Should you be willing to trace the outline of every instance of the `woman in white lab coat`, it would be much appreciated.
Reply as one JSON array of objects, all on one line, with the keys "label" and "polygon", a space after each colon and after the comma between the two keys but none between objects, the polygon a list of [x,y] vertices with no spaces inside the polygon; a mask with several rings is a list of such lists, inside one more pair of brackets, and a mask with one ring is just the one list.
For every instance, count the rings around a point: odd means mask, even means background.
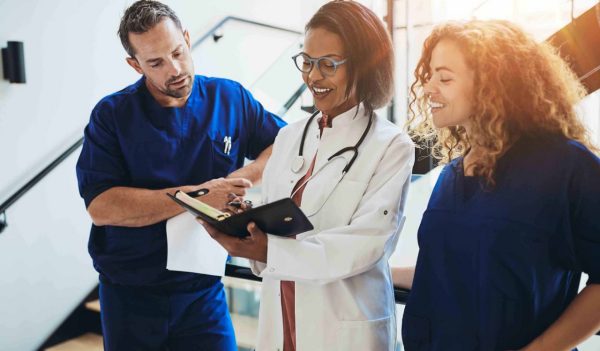
[{"label": "woman in white lab coat", "polygon": [[210,234],[226,248],[231,255],[250,258],[253,273],[263,278],[259,320],[257,350],[311,351],[354,350],[367,351],[394,350],[396,339],[395,303],[388,260],[395,248],[403,222],[404,205],[414,158],[414,149],[410,138],[396,126],[372,111],[387,104],[393,92],[393,54],[391,41],[381,21],[372,11],[355,2],[337,1],[324,4],[307,24],[303,51],[293,58],[314,98],[316,108],[320,111],[311,118],[289,125],[281,130],[275,141],[272,155],[263,173],[263,202],[270,202],[286,197],[292,197],[310,219],[315,229],[290,239],[265,234],[251,222],[248,228],[252,235],[245,239],[229,237],[206,225]]}]

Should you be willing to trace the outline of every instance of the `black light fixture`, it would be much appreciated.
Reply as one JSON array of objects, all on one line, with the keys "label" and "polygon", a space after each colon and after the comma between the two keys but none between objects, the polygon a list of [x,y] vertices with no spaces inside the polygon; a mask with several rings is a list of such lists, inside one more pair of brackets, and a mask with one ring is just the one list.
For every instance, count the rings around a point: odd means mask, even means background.
[{"label": "black light fixture", "polygon": [[224,35],[221,30],[215,30],[215,32],[211,35],[213,36],[213,40],[215,43],[219,41]]},{"label": "black light fixture", "polygon": [[2,48],[2,58],[4,79],[10,81],[10,83],[25,83],[26,81],[25,71],[24,54],[23,42],[15,41],[7,41],[7,48]]},{"label": "black light fixture", "polygon": [[8,225],[6,219],[6,213],[4,212],[0,214],[0,216],[2,216],[0,220],[0,232],[1,234]]}]

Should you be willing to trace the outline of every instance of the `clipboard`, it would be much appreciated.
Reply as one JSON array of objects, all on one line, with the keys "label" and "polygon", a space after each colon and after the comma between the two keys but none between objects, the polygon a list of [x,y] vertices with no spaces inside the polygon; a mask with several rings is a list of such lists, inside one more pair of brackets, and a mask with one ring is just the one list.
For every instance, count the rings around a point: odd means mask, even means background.
[{"label": "clipboard", "polygon": [[175,195],[167,194],[171,199],[195,216],[200,218],[213,226],[222,232],[229,235],[242,238],[250,235],[246,228],[249,222],[255,222],[258,227],[266,233],[279,236],[285,237],[294,235],[314,229],[314,227],[299,207],[293,202],[291,198],[284,198],[277,201],[256,207],[237,214],[232,214],[218,210],[203,202],[190,196],[183,192],[177,191]]}]

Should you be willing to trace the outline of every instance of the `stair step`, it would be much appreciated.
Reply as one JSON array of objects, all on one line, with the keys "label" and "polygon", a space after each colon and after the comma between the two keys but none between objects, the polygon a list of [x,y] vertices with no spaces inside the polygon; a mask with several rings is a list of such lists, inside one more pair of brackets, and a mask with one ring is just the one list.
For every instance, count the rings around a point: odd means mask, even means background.
[{"label": "stair step", "polygon": [[222,282],[225,288],[233,288],[243,290],[260,292],[261,282],[229,277],[226,276],[222,278]]},{"label": "stair step", "polygon": [[[231,313],[231,316],[237,340],[238,346],[246,348],[254,348],[258,329],[258,320],[253,317]],[[85,302],[85,307],[91,311],[100,312],[100,305],[99,300]],[[63,350],[76,350],[76,348],[69,348],[65,349],[47,349],[52,351]],[[97,336],[100,341],[100,345],[102,345],[102,340],[101,336]],[[240,286],[235,286],[236,288],[240,288]],[[253,286],[255,288],[260,286]],[[89,334],[94,336],[96,334]]]},{"label": "stair step", "polygon": [[102,336],[97,334],[91,333],[86,333],[76,338],[69,340],[46,349],[45,351],[103,351],[103,341]]},{"label": "stair step", "polygon": [[256,348],[256,342],[258,327],[258,319],[249,316],[236,314],[231,314],[231,316],[235,332],[237,344],[240,348],[241,347],[252,349]]}]

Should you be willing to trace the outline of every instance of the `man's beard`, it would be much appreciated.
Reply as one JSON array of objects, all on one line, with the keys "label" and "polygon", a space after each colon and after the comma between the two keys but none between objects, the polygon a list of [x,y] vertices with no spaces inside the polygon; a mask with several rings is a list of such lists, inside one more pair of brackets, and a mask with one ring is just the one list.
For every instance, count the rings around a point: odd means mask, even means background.
[{"label": "man's beard", "polygon": [[[169,86],[174,82],[181,80],[183,77],[179,76],[181,77],[176,77],[172,79],[171,79],[165,84],[167,88],[162,91],[165,95],[176,98],[182,98],[188,96],[192,88],[193,83],[193,79],[188,79],[190,80],[188,84],[180,88],[176,89],[169,89]],[[187,77],[191,77],[188,75],[184,76]]]}]

